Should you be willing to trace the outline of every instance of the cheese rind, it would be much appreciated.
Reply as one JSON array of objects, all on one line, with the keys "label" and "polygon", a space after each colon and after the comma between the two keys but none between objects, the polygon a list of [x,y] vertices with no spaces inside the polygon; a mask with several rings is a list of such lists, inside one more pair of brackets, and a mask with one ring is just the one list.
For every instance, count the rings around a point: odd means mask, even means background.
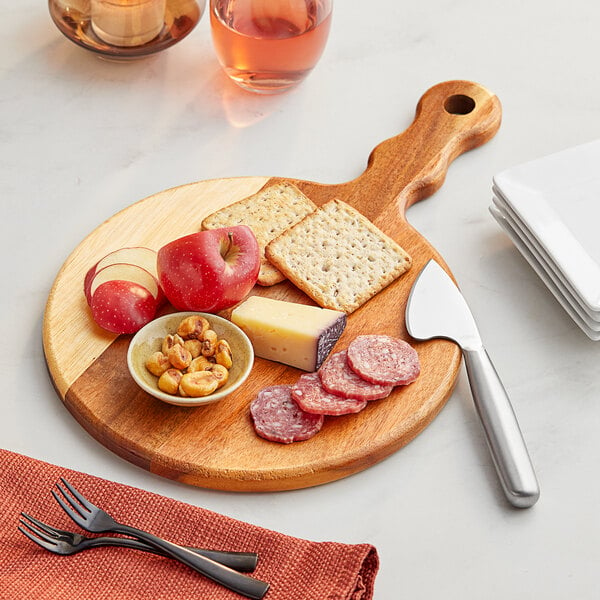
[{"label": "cheese rind", "polygon": [[231,321],[240,327],[248,336],[253,345],[256,356],[282,363],[310,372],[317,370],[331,351],[345,329],[347,318],[344,312],[256,296],[252,296],[234,309],[231,314]]}]

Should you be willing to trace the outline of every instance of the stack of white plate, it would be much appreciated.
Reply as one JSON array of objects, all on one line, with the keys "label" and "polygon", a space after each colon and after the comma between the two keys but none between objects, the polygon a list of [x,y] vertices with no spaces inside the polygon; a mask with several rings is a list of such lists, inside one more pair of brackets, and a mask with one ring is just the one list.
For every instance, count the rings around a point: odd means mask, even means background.
[{"label": "stack of white plate", "polygon": [[581,329],[593,340],[600,340],[600,140],[589,143],[508,169],[493,177],[493,202],[489,210],[534,270]]}]

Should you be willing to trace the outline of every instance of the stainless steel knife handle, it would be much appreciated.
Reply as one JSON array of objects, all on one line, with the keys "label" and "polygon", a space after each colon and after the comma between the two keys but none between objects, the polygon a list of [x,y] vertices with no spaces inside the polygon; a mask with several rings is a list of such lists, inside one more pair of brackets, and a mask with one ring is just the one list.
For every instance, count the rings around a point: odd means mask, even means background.
[{"label": "stainless steel knife handle", "polygon": [[531,507],[538,500],[540,493],[538,482],[520,429],[513,409],[507,394],[493,365],[485,349],[482,347],[478,349],[463,349],[466,368],[476,408],[481,420],[498,475],[507,498],[513,506],[521,508]]}]

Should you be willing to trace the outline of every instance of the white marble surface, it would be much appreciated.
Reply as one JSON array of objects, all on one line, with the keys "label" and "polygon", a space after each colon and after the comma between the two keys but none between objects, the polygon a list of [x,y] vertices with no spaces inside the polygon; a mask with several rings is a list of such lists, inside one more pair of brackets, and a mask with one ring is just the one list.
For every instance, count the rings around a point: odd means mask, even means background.
[{"label": "white marble surface", "polygon": [[[103,61],[67,41],[52,24],[44,1],[24,0],[3,4],[0,26],[0,194],[3,210],[0,222],[2,266],[0,445],[4,448],[164,494],[282,532],[311,539],[375,543],[381,559],[375,598],[520,599],[596,599],[600,544],[600,434],[600,344],[592,342],[575,326],[489,216],[491,175],[509,166],[600,137],[600,80],[598,73],[600,5],[595,2],[435,0],[426,3],[337,1],[331,38],[320,65],[299,89],[277,98],[256,97],[237,90],[222,74],[213,53],[206,16],[186,40],[155,58],[126,64]],[[163,189],[201,179],[247,175],[283,175],[330,183],[350,180],[361,172],[374,145],[409,125],[419,96],[433,84],[450,79],[474,79],[495,92],[503,102],[504,123],[492,142],[456,159],[440,192],[410,209],[409,219],[446,258],[471,305],[489,351],[513,401],[539,477],[543,496],[532,510],[512,510],[503,499],[463,374],[447,406],[424,433],[402,450],[361,474],[317,488],[274,494],[234,494],[188,487],[150,474],[120,459],[91,438],[64,409],[47,375],[41,347],[42,316],[48,291],[63,261],[84,236],[105,219],[135,201]]]}]

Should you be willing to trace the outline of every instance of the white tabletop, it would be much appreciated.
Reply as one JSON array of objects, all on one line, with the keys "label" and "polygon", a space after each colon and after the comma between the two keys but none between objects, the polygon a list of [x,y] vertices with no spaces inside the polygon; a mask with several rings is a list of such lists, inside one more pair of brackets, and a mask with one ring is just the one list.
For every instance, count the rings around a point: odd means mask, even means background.
[{"label": "white tabletop", "polygon": [[[153,58],[122,64],[102,60],[65,39],[51,21],[44,1],[23,0],[3,6],[0,28],[0,171],[2,272],[0,446],[14,451],[149,490],[289,534],[310,539],[374,543],[381,557],[375,598],[450,599],[596,599],[600,538],[598,466],[600,462],[600,344],[590,341],[574,324],[489,215],[492,175],[507,167],[600,137],[600,80],[597,67],[600,4],[581,0],[564,3],[537,0],[482,3],[474,0],[415,2],[345,0],[336,3],[331,37],[319,66],[299,88],[284,95],[263,98],[240,91],[222,74],[212,49],[207,14],[186,40]],[[510,395],[540,480],[541,498],[532,509],[512,509],[504,499],[473,405],[465,373],[443,411],[415,441],[372,468],[337,482],[293,492],[241,494],[189,487],[151,474],[119,458],[87,434],[64,408],[48,376],[41,346],[42,315],[49,289],[62,263],[83,237],[115,212],[157,191],[197,180],[246,175],[279,175],[330,183],[351,180],[363,171],[371,148],[409,126],[419,97],[433,84],[450,79],[475,80],[497,94],[503,105],[503,125],[491,142],[456,159],[441,190],[409,210],[409,220],[446,258],[471,306],[489,352]]]}]

